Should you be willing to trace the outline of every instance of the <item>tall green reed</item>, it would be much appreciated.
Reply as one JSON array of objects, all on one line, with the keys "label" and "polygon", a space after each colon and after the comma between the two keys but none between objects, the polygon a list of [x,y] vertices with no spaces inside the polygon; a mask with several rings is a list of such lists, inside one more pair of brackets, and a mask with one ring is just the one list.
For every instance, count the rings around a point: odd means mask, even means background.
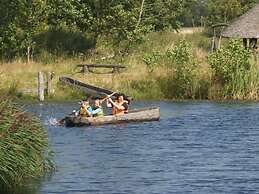
[{"label": "tall green reed", "polygon": [[5,97],[1,97],[0,102],[0,174],[0,190],[13,190],[25,184],[27,181],[41,177],[45,173],[53,168],[53,164],[51,160],[51,153],[48,146],[48,141],[47,134],[40,123],[36,118],[31,116],[17,107],[17,105],[12,103],[9,99]]}]

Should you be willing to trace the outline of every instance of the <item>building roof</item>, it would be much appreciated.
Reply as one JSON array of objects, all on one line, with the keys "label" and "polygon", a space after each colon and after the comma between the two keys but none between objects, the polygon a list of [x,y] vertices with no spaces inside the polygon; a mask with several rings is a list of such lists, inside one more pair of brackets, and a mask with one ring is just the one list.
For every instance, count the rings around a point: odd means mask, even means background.
[{"label": "building roof", "polygon": [[259,38],[259,4],[256,5],[256,6],[247,12],[243,15],[238,18],[223,31],[222,36],[232,38]]}]

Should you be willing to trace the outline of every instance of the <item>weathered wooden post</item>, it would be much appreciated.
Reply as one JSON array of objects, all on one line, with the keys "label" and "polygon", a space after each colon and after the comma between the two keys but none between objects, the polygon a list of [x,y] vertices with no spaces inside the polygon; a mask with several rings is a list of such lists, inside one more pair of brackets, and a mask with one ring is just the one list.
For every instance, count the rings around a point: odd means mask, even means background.
[{"label": "weathered wooden post", "polygon": [[[222,23],[218,23],[220,24],[216,24],[212,26],[213,32],[212,44],[211,48],[211,52],[215,51],[221,47],[222,33],[224,29],[227,25],[228,24]],[[219,33],[220,35],[218,36],[217,34]],[[219,31],[216,30],[219,29]]]},{"label": "weathered wooden post", "polygon": [[225,26],[223,23],[222,26],[220,29],[220,34],[218,42],[218,49],[222,48],[221,47],[221,45],[222,35],[221,35],[225,27]]},{"label": "weathered wooden post", "polygon": [[44,76],[43,72],[38,72],[38,95],[39,101],[44,101]]},{"label": "weathered wooden post", "polygon": [[48,96],[52,95],[53,90],[52,89],[52,81],[53,75],[52,77],[52,72],[48,72],[47,75],[47,94]]},{"label": "weathered wooden post", "polygon": [[119,67],[114,67],[113,72],[114,73],[120,73]]},{"label": "weathered wooden post", "polygon": [[213,35],[211,48],[211,52],[213,52],[216,48],[216,34],[215,27],[213,27]]},{"label": "weathered wooden post", "polygon": [[83,72],[84,74],[89,73],[89,71],[88,66],[84,65],[83,68]]}]

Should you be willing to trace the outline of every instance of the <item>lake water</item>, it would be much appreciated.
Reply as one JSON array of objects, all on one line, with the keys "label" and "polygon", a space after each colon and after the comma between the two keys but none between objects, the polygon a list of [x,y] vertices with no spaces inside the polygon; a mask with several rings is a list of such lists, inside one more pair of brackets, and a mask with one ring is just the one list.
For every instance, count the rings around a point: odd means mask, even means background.
[{"label": "lake water", "polygon": [[157,122],[125,124],[96,127],[74,128],[57,127],[50,124],[53,119],[61,118],[78,106],[74,103],[27,104],[25,108],[39,117],[47,128],[51,146],[55,153],[54,161],[57,169],[50,179],[43,180],[37,194],[94,194],[98,193],[113,194],[138,194],[187,193],[207,194],[226,193],[230,194],[243,193],[259,193],[259,103],[242,103],[190,102],[155,102],[135,102],[134,107],[161,106],[161,120]]}]

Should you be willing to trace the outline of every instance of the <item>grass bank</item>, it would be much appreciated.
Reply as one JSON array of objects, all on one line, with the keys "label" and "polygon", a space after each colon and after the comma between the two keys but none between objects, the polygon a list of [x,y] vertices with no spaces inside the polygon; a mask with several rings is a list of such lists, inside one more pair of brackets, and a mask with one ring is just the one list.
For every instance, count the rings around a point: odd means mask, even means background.
[{"label": "grass bank", "polygon": [[[256,95],[249,97],[246,95],[226,95],[224,90],[226,90],[215,74],[208,61],[208,56],[210,53],[211,40],[206,33],[199,31],[192,33],[159,32],[149,34],[145,42],[131,49],[130,54],[115,55],[119,50],[113,47],[107,46],[103,40],[98,41],[96,50],[84,55],[77,55],[77,57],[56,57],[46,53],[42,55],[40,61],[27,64],[20,60],[9,63],[4,63],[0,65],[0,89],[9,93],[22,99],[35,99],[35,95],[37,86],[37,71],[43,71],[56,73],[53,80],[55,93],[48,100],[68,100],[82,98],[83,94],[81,92],[61,86],[58,82],[59,76],[68,76],[79,80],[88,83],[110,89],[123,92],[137,99],[233,99],[257,99]],[[84,75],[77,72],[76,65],[83,63],[116,64],[122,64],[127,66],[126,70],[119,74],[90,74]],[[184,39],[189,44],[186,46],[179,44],[179,41]],[[257,87],[258,84],[253,84],[253,92],[258,94]],[[253,70],[257,72],[257,68],[258,64],[255,64]],[[228,41],[222,41],[224,45]],[[258,77],[255,73],[253,77]]]},{"label": "grass bank", "polygon": [[0,193],[13,193],[19,191],[22,187],[24,190],[24,185],[30,181],[35,180],[39,178],[52,168],[52,164],[48,146],[47,134],[38,120],[24,112],[9,100],[6,98],[1,97],[0,100]]}]

